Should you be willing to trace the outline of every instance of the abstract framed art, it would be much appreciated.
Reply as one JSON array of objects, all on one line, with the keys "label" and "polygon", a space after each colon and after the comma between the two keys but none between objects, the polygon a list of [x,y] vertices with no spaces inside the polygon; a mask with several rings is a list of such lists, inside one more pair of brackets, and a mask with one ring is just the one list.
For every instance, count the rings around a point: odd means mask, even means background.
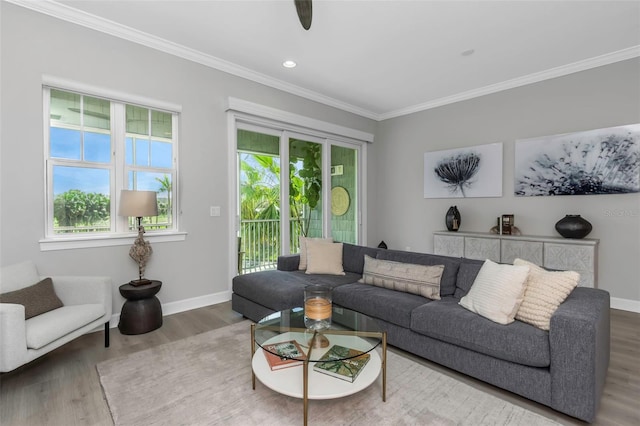
[{"label": "abstract framed art", "polygon": [[640,192],[640,124],[634,124],[573,133],[518,140],[515,145],[515,181],[514,192],[516,196],[588,195],[603,194],[619,194]]},{"label": "abstract framed art", "polygon": [[428,152],[424,154],[424,198],[461,198],[484,197],[502,197],[502,177],[503,143],[495,143],[464,148]]}]

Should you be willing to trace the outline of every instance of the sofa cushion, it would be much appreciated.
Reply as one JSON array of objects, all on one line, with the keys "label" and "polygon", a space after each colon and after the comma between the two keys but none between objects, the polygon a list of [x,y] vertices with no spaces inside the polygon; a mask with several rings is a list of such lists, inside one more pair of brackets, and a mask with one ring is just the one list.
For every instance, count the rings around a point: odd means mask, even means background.
[{"label": "sofa cushion", "polygon": [[318,274],[341,275],[345,275],[343,268],[343,247],[342,243],[333,243],[329,244],[325,242],[319,241],[308,240],[306,244],[307,248],[307,263],[306,274]]},{"label": "sofa cushion", "polygon": [[65,306],[42,314],[25,321],[27,349],[39,349],[52,342],[96,320],[105,315],[105,306],[102,304],[85,304],[83,305],[77,305]]},{"label": "sofa cushion", "polygon": [[366,255],[375,258],[381,249],[369,247],[354,245],[346,243],[343,243],[343,267],[346,272],[353,272],[359,274],[363,274],[364,262],[364,256]]},{"label": "sofa cushion", "polygon": [[417,294],[430,299],[436,300],[440,299],[440,282],[444,268],[444,265],[426,266],[372,258],[369,256],[365,256],[365,264],[362,278],[359,282],[386,288],[393,290]]},{"label": "sofa cushion", "polygon": [[25,306],[25,319],[29,319],[33,317],[58,308],[62,307],[63,304],[54,291],[53,282],[51,278],[46,278],[34,285],[22,288],[22,289],[0,294],[0,303],[4,303],[19,304]]},{"label": "sofa cushion", "polygon": [[514,321],[515,316],[523,299],[529,268],[528,266],[519,266],[498,264],[490,260],[486,260],[479,272],[469,292],[459,302],[461,306],[500,324],[508,324]]},{"label": "sofa cushion", "polygon": [[460,266],[458,272],[456,282],[456,289],[453,296],[460,299],[468,293],[472,286],[475,279],[484,263],[482,260],[466,259],[467,258],[461,260]]},{"label": "sofa cushion", "polygon": [[298,266],[299,270],[307,270],[307,241],[316,241],[328,243],[333,243],[333,238],[309,238],[302,236],[299,237],[300,257],[299,264]]},{"label": "sofa cushion", "polygon": [[325,285],[333,288],[344,284],[356,282],[362,276],[348,272],[344,275],[327,275],[323,274],[313,275],[306,275],[304,271],[295,271],[291,272],[285,271],[271,270],[241,275],[234,277],[232,286],[234,293],[244,298],[276,311],[303,306],[304,294],[304,287],[308,285]]},{"label": "sofa cushion", "polygon": [[533,325],[544,330],[549,330],[551,317],[560,305],[577,285],[580,278],[580,274],[574,271],[548,271],[530,262],[520,259],[515,259],[514,265],[524,265],[529,266],[530,270],[527,280],[527,284],[524,295],[523,301],[516,315],[516,319]]},{"label": "sofa cushion", "polygon": [[454,295],[456,285],[456,279],[459,266],[462,261],[458,258],[429,254],[409,252],[393,250],[379,250],[377,257],[379,259],[390,260],[400,262],[424,265],[444,265],[445,268],[440,283],[440,296]]},{"label": "sofa cushion", "polygon": [[333,301],[336,304],[355,311],[407,328],[409,328],[411,321],[411,311],[417,307],[429,302],[430,300],[418,295],[391,290],[385,288],[359,283],[354,283],[334,288],[332,295]]},{"label": "sofa cushion", "polygon": [[533,367],[548,367],[550,363],[550,356],[549,333],[519,321],[506,325],[498,324],[463,308],[455,297],[447,297],[438,301],[434,301],[413,310],[411,317],[411,330],[418,333],[500,359]]},{"label": "sofa cushion", "polygon": [[36,266],[32,261],[27,261],[3,267],[0,272],[0,292],[4,293],[21,289],[38,283],[40,280]]}]

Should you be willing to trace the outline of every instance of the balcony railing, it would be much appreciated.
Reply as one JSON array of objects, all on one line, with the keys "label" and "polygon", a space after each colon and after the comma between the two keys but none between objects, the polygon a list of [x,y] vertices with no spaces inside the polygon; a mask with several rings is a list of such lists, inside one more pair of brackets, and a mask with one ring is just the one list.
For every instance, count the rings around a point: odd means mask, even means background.
[{"label": "balcony railing", "polygon": [[[280,235],[280,219],[273,220],[241,220],[240,232],[239,263],[239,273],[242,274],[272,269],[277,269],[277,258],[281,253]],[[290,250],[293,254],[299,252],[299,221],[293,219],[290,223]]]}]

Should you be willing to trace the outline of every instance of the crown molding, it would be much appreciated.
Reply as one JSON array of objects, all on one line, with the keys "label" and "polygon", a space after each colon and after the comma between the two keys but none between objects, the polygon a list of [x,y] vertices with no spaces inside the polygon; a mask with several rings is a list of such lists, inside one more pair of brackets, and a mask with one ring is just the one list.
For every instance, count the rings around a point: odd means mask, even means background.
[{"label": "crown molding", "polygon": [[394,118],[454,103],[510,89],[535,83],[610,64],[621,61],[640,57],[640,44],[629,48],[580,61],[520,77],[461,93],[389,112],[378,114],[378,121]]},{"label": "crown molding", "polygon": [[598,67],[633,58],[640,57],[640,45],[535,73],[419,104],[383,113],[377,113],[266,75],[170,41],[76,9],[52,0],[1,0],[56,18],[120,38],[233,75],[338,109],[377,121],[381,121],[418,112],[506,90]]}]

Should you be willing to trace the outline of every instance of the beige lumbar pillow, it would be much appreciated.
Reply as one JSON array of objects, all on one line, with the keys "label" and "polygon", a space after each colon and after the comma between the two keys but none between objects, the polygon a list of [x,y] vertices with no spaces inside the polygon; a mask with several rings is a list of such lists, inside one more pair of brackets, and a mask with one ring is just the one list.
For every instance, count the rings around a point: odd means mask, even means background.
[{"label": "beige lumbar pillow", "polygon": [[363,277],[358,282],[369,284],[394,290],[420,295],[426,298],[436,300],[440,300],[440,282],[444,269],[444,265],[436,265],[430,266],[398,262],[372,258],[365,254],[364,261]]},{"label": "beige lumbar pillow", "polygon": [[333,243],[333,238],[308,238],[300,235],[299,239],[300,255],[299,270],[307,270],[307,241],[315,241],[327,243]]},{"label": "beige lumbar pillow", "polygon": [[523,300],[529,270],[529,266],[519,266],[498,264],[487,259],[481,268],[469,292],[460,300],[459,304],[469,310],[500,324],[508,324],[514,321],[517,312]]},{"label": "beige lumbar pillow", "polygon": [[524,298],[515,318],[519,320],[530,324],[543,330],[549,330],[551,317],[560,305],[578,284],[580,278],[580,274],[574,271],[548,271],[530,262],[520,259],[516,259],[513,265],[524,265],[530,267]]},{"label": "beige lumbar pillow", "polygon": [[306,274],[318,274],[345,275],[343,267],[343,243],[329,243],[322,241],[311,241],[307,240],[307,261]]}]

